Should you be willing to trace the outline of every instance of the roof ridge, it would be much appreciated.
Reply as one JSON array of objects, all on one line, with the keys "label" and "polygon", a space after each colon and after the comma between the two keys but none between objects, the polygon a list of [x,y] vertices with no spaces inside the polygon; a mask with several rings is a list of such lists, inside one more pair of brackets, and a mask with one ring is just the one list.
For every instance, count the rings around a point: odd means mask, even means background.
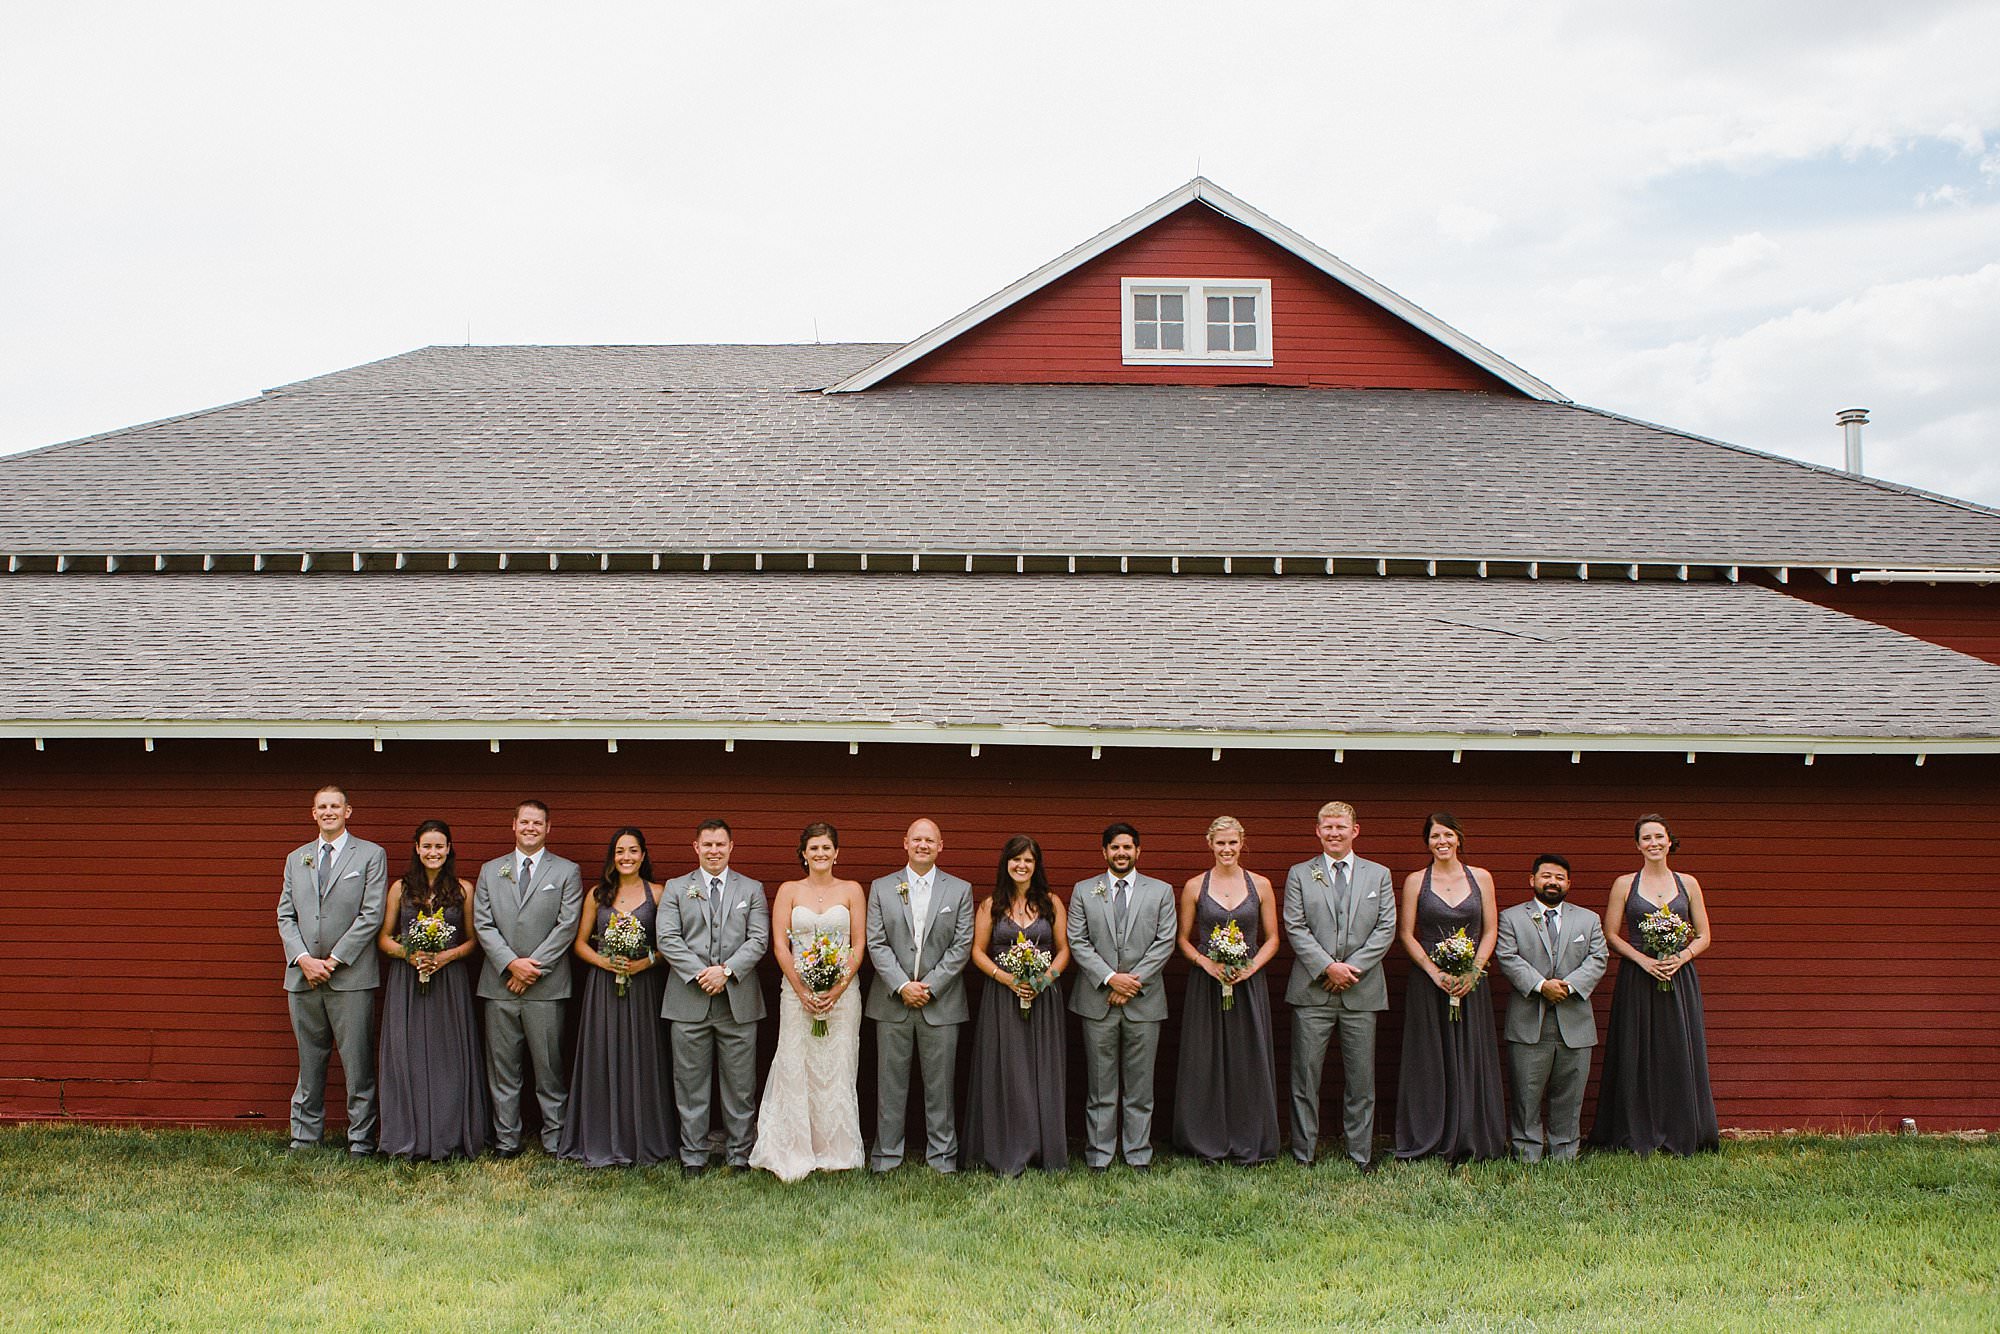
[{"label": "roof ridge", "polygon": [[2000,518],[2000,509],[1963,498],[1868,474],[1857,474],[1829,465],[1816,463],[1768,451],[1583,403],[1572,402],[1564,406],[1608,419],[1730,450],[1743,455],[1784,464],[1806,471],[1849,482],[1863,483],[1894,493],[1942,503],[1987,517]]}]

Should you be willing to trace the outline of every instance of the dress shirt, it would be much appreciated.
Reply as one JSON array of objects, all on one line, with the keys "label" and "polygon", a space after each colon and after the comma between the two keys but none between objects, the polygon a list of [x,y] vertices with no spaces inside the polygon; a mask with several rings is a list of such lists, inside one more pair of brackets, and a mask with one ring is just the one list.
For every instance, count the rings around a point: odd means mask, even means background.
[{"label": "dress shirt", "polygon": [[[532,854],[524,852],[517,847],[514,851],[514,861],[513,870],[518,881],[522,876],[523,862],[532,858],[537,869],[541,868],[548,853],[545,846]],[[524,884],[520,886],[522,892],[529,890],[533,886]]]},{"label": "dress shirt", "polygon": [[923,938],[928,922],[935,876],[935,867],[928,873],[919,873],[906,865],[906,878],[908,883],[913,935],[916,943],[915,956],[915,965],[917,972],[921,972]]},{"label": "dress shirt", "polygon": [[1337,867],[1344,865],[1346,869],[1346,878],[1350,889],[1354,883],[1354,855],[1351,851],[1346,856],[1336,859],[1323,854],[1328,879],[1329,887],[1338,883]]}]

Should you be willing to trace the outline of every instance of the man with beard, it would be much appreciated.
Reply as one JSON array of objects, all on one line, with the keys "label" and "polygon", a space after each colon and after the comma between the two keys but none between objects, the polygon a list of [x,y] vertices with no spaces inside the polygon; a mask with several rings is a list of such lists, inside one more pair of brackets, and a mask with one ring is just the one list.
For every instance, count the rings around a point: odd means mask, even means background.
[{"label": "man with beard", "polygon": [[[1514,992],[1504,1024],[1511,1078],[1510,1133],[1515,1153],[1525,1162],[1574,1159],[1578,1153],[1580,1110],[1597,1035],[1590,995],[1606,970],[1608,947],[1598,915],[1577,905],[1566,905],[1570,868],[1567,859],[1548,852],[1536,858],[1531,871],[1532,899],[1500,913],[1495,961]],[[1542,1109],[1545,1093],[1549,1102],[1545,1138]]]},{"label": "man with beard", "polygon": [[1082,975],[1070,992],[1070,1009],[1080,1016],[1086,1059],[1086,1162],[1093,1171],[1104,1171],[1121,1148],[1127,1165],[1137,1171],[1151,1168],[1156,1053],[1168,1008],[1161,972],[1175,948],[1178,920],[1174,891],[1168,883],[1136,871],[1141,839],[1131,824],[1109,825],[1101,839],[1107,872],[1075,885],[1070,898],[1067,933],[1072,959]]}]

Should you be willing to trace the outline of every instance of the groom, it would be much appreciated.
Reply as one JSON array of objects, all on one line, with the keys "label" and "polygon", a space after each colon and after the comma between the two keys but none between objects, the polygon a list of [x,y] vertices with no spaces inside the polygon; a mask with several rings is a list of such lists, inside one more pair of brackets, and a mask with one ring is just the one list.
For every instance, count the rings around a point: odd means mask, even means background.
[{"label": "groom", "polygon": [[875,976],[869,989],[866,1012],[877,1023],[878,1069],[878,1131],[870,1165],[876,1173],[892,1170],[903,1162],[909,1085],[913,1056],[922,1063],[927,1163],[941,1174],[956,1171],[958,1149],[954,1126],[953,1096],[959,1031],[969,1017],[962,976],[972,948],[974,917],[970,884],[935,866],[944,844],[937,824],[921,818],[910,826],[902,843],[908,859],[904,870],[874,880],[868,899],[866,941]]},{"label": "groom", "polygon": [[726,1137],[726,1162],[733,1167],[747,1167],[754,1140],[756,1033],[766,1009],[755,971],[770,942],[770,911],[762,884],[728,868],[734,840],[726,821],[710,818],[697,828],[694,845],[699,868],[665,885],[658,906],[656,933],[659,951],[670,967],[661,1013],[671,1024],[674,1094],[680,1122],[682,1171],[691,1177],[706,1170],[712,1106],[719,1098]]}]

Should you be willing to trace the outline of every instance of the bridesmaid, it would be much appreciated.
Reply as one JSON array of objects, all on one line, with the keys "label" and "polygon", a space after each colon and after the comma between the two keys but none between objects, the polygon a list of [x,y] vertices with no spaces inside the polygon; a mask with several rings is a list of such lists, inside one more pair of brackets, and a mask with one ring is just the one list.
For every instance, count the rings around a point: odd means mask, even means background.
[{"label": "bridesmaid", "polygon": [[[1407,985],[1395,1142],[1399,1161],[1437,1155],[1453,1162],[1503,1158],[1507,1151],[1506,1125],[1491,990],[1483,977],[1496,945],[1498,920],[1494,882],[1488,871],[1462,863],[1463,830],[1451,814],[1439,811],[1426,817],[1422,832],[1433,858],[1429,867],[1406,878],[1399,913],[1399,939],[1414,964]],[[1432,947],[1461,928],[1476,942],[1476,972],[1462,976],[1447,974],[1430,959]],[[1452,1015],[1452,997],[1460,998],[1457,1018]]]},{"label": "bridesmaid", "polygon": [[[649,1164],[678,1158],[678,1134],[674,1124],[670,1058],[660,1014],[665,973],[657,968],[655,921],[660,885],[655,881],[643,834],[635,827],[617,829],[610,840],[599,882],[578,926],[573,952],[586,966],[567,1112],[557,1145],[557,1156],[595,1167]],[[644,954],[635,960],[604,955],[604,932],[618,913],[634,916],[642,928]],[[618,994],[620,977],[625,980],[626,994]]]},{"label": "bridesmaid", "polygon": [[[471,968],[460,964],[477,948],[469,923],[472,886],[457,876],[451,829],[435,818],[417,826],[409,867],[389,888],[377,948],[383,953],[410,966],[388,972],[379,1045],[380,1149],[383,1154],[435,1161],[458,1155],[474,1158],[485,1148],[489,1109]],[[454,931],[446,948],[434,953],[411,953],[400,943],[420,912],[430,916],[440,911]]]},{"label": "bridesmaid", "polygon": [[[1183,1010],[1173,1129],[1175,1147],[1206,1162],[1264,1163],[1277,1158],[1279,1140],[1269,996],[1261,972],[1278,950],[1277,901],[1270,880],[1239,865],[1246,837],[1242,823],[1226,814],[1212,821],[1206,836],[1215,863],[1208,871],[1185,882],[1179,901],[1179,949],[1191,965]],[[1232,1008],[1222,1009],[1223,968],[1206,953],[1211,932],[1233,920],[1252,954],[1246,966],[1228,977],[1235,989]]]},{"label": "bridesmaid", "polygon": [[[1610,944],[1625,960],[1618,971],[1590,1145],[1649,1154],[1657,1149],[1683,1156],[1719,1147],[1719,1129],[1710,1087],[1700,983],[1691,961],[1710,947],[1711,930],[1702,889],[1696,878],[1671,871],[1666,858],[1680,847],[1662,816],[1648,813],[1635,824],[1635,839],[1644,864],[1639,872],[1619,876],[1611,889],[1605,919]],[[1685,948],[1662,960],[1645,952],[1639,922],[1657,909],[1669,909],[1691,924],[1693,933]]]},{"label": "bridesmaid", "polygon": [[[1050,893],[1040,848],[1032,838],[1016,835],[1004,845],[997,866],[994,892],[976,911],[972,961],[988,977],[976,1025],[963,1146],[964,1163],[982,1162],[1001,1175],[1017,1176],[1032,1164],[1051,1172],[1067,1168],[1064,1008],[1057,980],[1069,964],[1065,904]],[[1022,936],[1052,958],[1047,986],[1038,994],[995,962]]]}]

